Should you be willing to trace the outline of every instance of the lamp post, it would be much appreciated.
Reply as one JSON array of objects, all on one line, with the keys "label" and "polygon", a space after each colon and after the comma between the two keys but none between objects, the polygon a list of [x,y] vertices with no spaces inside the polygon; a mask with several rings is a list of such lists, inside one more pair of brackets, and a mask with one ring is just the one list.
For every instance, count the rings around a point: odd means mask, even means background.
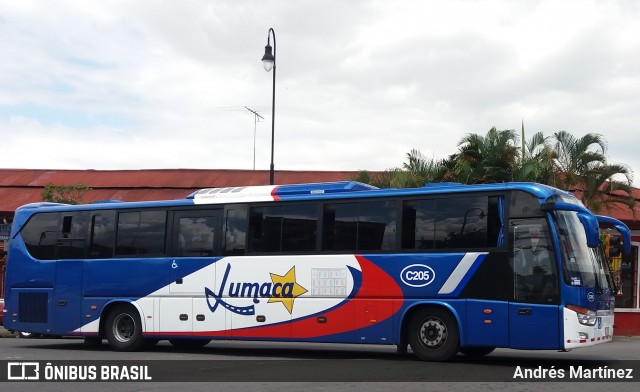
[{"label": "lamp post", "polygon": [[[272,101],[272,123],[271,146],[270,180],[270,185],[274,185],[274,126],[275,104],[275,92],[276,70],[276,41],[274,29],[270,28],[268,32],[268,39],[267,44],[265,47],[265,53],[262,59],[264,69],[268,72],[273,69],[273,78]],[[274,43],[273,48],[273,55],[272,52],[272,48],[270,44],[270,37],[272,34]]]}]

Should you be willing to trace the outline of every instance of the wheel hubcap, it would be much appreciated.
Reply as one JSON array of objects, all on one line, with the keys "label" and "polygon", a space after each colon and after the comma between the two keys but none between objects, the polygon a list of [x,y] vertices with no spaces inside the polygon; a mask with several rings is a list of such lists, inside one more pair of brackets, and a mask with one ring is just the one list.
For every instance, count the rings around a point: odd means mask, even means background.
[{"label": "wheel hubcap", "polygon": [[135,330],[135,323],[133,319],[129,315],[125,314],[120,314],[115,318],[113,325],[113,334],[116,339],[121,342],[128,342],[133,337]]},{"label": "wheel hubcap", "polygon": [[448,336],[448,332],[445,323],[441,320],[437,318],[429,318],[423,322],[419,332],[420,341],[426,348],[433,349],[437,349],[441,347],[446,341]]}]

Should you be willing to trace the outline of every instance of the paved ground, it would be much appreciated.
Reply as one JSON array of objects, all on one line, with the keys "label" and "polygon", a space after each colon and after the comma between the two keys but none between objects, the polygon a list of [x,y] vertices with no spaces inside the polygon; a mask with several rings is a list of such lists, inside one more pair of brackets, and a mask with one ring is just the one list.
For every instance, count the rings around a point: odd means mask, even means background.
[{"label": "paved ground", "polygon": [[14,337],[17,335],[11,333],[1,326],[0,327],[0,338],[9,337]]}]

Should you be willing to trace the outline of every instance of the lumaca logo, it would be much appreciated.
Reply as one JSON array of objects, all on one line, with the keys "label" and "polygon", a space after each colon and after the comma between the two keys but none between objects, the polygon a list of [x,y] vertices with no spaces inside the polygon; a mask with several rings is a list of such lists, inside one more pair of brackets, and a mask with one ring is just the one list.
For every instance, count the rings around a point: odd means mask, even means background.
[{"label": "lumaca logo", "polygon": [[273,290],[272,295],[269,299],[268,303],[281,302],[291,315],[293,309],[294,299],[309,291],[297,283],[295,273],[295,266],[293,266],[286,274],[282,276],[272,273],[270,273],[273,286]]},{"label": "lumaca logo", "polygon": [[[284,275],[280,275],[270,272],[271,282],[231,282],[225,292],[229,275],[231,271],[231,265],[228,264],[217,295],[210,289],[205,286],[205,293],[208,305],[212,313],[215,312],[219,304],[233,313],[250,316],[255,314],[255,306],[253,305],[240,307],[234,306],[223,300],[223,297],[236,298],[253,298],[254,305],[260,303],[261,299],[268,298],[268,303],[281,302],[290,314],[293,312],[294,300],[309,291],[305,288],[296,282],[295,265]],[[210,301],[211,297],[216,301],[213,305]]]}]

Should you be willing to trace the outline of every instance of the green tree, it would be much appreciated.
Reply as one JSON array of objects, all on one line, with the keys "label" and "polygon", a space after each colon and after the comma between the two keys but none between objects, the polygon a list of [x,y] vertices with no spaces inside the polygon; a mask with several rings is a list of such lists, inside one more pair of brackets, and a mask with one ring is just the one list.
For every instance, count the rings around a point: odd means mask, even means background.
[{"label": "green tree", "polygon": [[92,189],[84,184],[80,183],[73,185],[56,185],[48,183],[41,194],[42,200],[48,202],[71,204],[78,204],[82,203],[85,193],[92,190]]},{"label": "green tree", "polygon": [[442,181],[446,173],[446,168],[444,165],[444,160],[439,161],[432,158],[425,157],[419,150],[413,149],[408,153],[406,155],[406,160],[402,167],[407,173],[407,184],[414,187],[420,187],[427,183]]},{"label": "green tree", "polygon": [[[632,208],[635,204],[632,185],[632,171],[625,165],[608,163],[605,153],[607,145],[605,139],[599,134],[590,133],[578,139],[566,131],[558,131],[551,137],[546,137],[540,132],[535,133],[526,141],[523,123],[521,140],[513,130],[498,130],[494,127],[489,130],[486,135],[470,134],[465,135],[458,144],[458,151],[447,158],[439,161],[426,158],[419,151],[414,149],[407,153],[403,167],[390,169],[380,172],[360,171],[354,180],[385,188],[422,187],[425,183],[443,181],[456,181],[470,184],[515,181],[525,181],[538,182],[574,192],[588,208],[595,212],[601,211],[604,206],[614,203],[623,204]],[[521,149],[516,146],[521,141]]]},{"label": "green tree", "polygon": [[441,161],[427,158],[417,150],[413,149],[406,156],[406,160],[403,165],[403,168],[394,168],[388,169],[382,172],[372,172],[364,170],[359,171],[352,179],[352,180],[372,185],[381,188],[415,188],[420,187],[429,182],[434,182],[441,181],[442,177],[445,173],[445,169]]},{"label": "green tree", "polygon": [[462,138],[458,145],[458,152],[449,158],[455,163],[452,174],[455,179],[464,183],[490,183],[512,181],[514,170],[516,169],[519,157],[519,152],[516,144],[518,139],[514,130],[498,130],[493,126],[485,136],[474,134],[468,134]]},{"label": "green tree", "polygon": [[606,156],[607,143],[601,134],[589,133],[579,139],[565,131],[560,131],[553,134],[556,141],[554,148],[556,156],[555,178],[551,184],[575,193],[588,208],[595,212],[600,212],[604,206],[616,203],[621,203],[630,207],[634,205],[632,181],[633,177],[632,171],[625,165],[617,164],[608,164]]},{"label": "green tree", "polygon": [[550,137],[545,137],[542,132],[535,133],[529,140],[525,140],[524,135],[524,126],[523,128],[522,137],[524,141],[519,157],[519,161],[514,172],[513,181],[519,181],[536,182],[548,184],[552,184],[555,179],[555,162],[556,154],[550,142]]}]

